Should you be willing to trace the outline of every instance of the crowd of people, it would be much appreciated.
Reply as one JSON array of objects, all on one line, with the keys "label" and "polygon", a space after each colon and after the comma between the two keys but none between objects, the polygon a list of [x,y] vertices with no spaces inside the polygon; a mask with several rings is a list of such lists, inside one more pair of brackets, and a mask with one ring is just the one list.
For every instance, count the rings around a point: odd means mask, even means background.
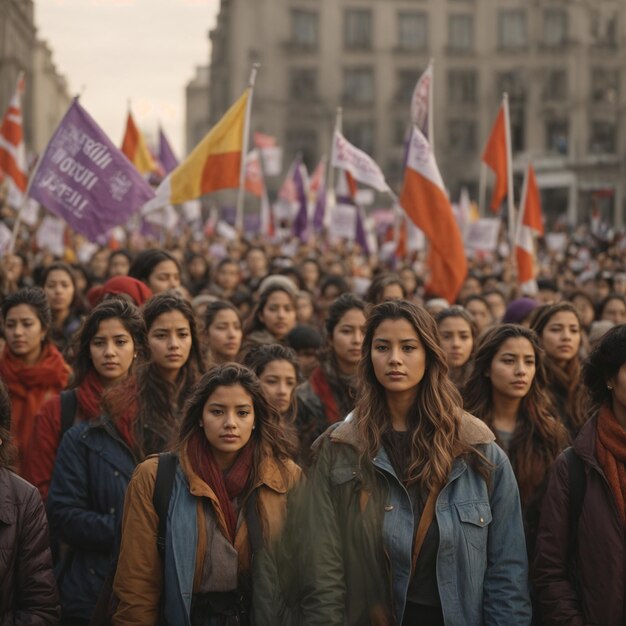
[{"label": "crowd of people", "polygon": [[538,291],[531,299],[518,293],[507,256],[476,256],[456,302],[444,301],[428,283],[425,259],[418,253],[385,263],[348,244],[262,242],[258,239],[189,236],[157,246],[103,246],[81,263],[70,244],[62,260],[21,247],[0,265],[2,348],[0,359],[0,624],[253,626],[328,625],[617,625],[626,623],[626,281],[622,277],[625,249],[579,232],[559,254],[544,248],[539,257]]}]

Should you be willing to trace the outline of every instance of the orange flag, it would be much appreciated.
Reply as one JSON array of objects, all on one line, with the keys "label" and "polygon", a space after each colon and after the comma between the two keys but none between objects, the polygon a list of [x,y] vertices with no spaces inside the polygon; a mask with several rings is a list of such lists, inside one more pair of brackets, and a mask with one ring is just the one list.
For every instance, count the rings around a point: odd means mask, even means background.
[{"label": "orange flag", "polygon": [[490,207],[493,212],[499,211],[501,205],[507,195],[508,177],[508,163],[506,133],[506,124],[504,106],[503,104],[500,108],[482,157],[482,161],[488,165],[496,175],[496,181],[491,202]]},{"label": "orange flag", "polygon": [[129,110],[126,128],[121,150],[134,165],[139,172],[144,175],[157,171],[158,167],[148,148],[142,135],[136,125],[131,112]]},{"label": "orange flag", "polygon": [[446,299],[450,302],[454,302],[467,273],[467,264],[462,237],[449,200],[430,145],[420,130],[414,127],[411,135],[400,202],[402,207],[418,228],[422,230],[430,243],[428,263],[432,275],[427,290]]},{"label": "orange flag", "polygon": [[535,272],[534,235],[544,235],[540,194],[537,184],[533,167],[529,163],[526,176],[516,232],[515,248],[518,273],[518,281],[524,292],[532,295],[536,294]]},{"label": "orange flag", "polygon": [[26,157],[23,136],[21,99],[25,89],[24,75],[20,74],[17,83],[16,90],[10,102],[0,126],[0,170],[6,178],[8,187],[8,202],[16,208],[21,206],[27,186],[28,179]]}]

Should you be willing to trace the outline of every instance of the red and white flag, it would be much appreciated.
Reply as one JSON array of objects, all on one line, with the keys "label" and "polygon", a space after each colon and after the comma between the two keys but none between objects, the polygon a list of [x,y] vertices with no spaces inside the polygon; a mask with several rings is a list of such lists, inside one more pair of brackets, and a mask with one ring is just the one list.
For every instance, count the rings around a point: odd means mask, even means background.
[{"label": "red and white flag", "polygon": [[261,229],[261,233],[270,237],[275,235],[275,223],[272,208],[268,196],[263,173],[259,152],[256,148],[248,153],[245,162],[245,190],[261,200],[260,215]]},{"label": "red and white flag", "polygon": [[21,101],[25,88],[24,77],[21,73],[18,79],[15,93],[11,100],[0,127],[0,170],[6,179],[8,188],[7,202],[16,209],[22,205],[28,182],[28,171],[23,136]]},{"label": "red and white flag", "polygon": [[431,61],[426,69],[420,77],[417,82],[412,95],[410,111],[412,124],[418,127],[424,136],[432,143],[432,131],[431,106],[433,73],[433,63]]},{"label": "red and white flag", "polygon": [[535,246],[534,237],[544,234],[540,194],[532,165],[529,163],[523,188],[515,241],[515,247],[518,275],[518,282],[523,292],[528,295],[535,295],[537,291],[535,264]]},{"label": "red and white flag", "polygon": [[418,228],[424,233],[430,244],[428,260],[431,275],[427,290],[444,298],[453,303],[467,274],[467,265],[461,233],[457,223],[429,142],[417,127],[413,127],[409,145],[400,203],[404,210]]},{"label": "red and white flag", "polygon": [[483,153],[482,160],[495,174],[496,180],[490,205],[490,209],[494,212],[499,212],[502,203],[507,196],[508,192],[508,174],[510,165],[508,156],[509,152],[507,141],[507,116],[505,110],[505,104],[503,103],[500,108],[495,122]]}]

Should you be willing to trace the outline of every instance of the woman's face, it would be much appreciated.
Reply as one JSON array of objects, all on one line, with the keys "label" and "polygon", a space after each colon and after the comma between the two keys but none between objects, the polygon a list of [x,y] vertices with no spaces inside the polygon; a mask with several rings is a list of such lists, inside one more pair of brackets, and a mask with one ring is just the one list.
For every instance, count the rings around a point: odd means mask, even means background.
[{"label": "woman's face", "polygon": [[180,274],[177,266],[175,262],[169,259],[160,262],[155,266],[148,279],[148,285],[154,294],[162,293],[169,290],[178,288],[180,285]]},{"label": "woman's face", "polygon": [[109,277],[122,276],[127,276],[130,266],[130,262],[128,258],[125,254],[114,254],[109,260],[109,269],[108,273]]},{"label": "woman's face", "polygon": [[127,376],[135,356],[135,348],[133,338],[119,318],[110,318],[100,322],[98,329],[92,338],[89,345],[91,361],[104,386],[106,386]]},{"label": "woman's face", "polygon": [[473,338],[471,328],[467,321],[461,317],[447,317],[440,322],[438,327],[442,346],[446,354],[448,366],[452,368],[459,368],[466,364],[470,357],[473,346]]},{"label": "woman's face", "polygon": [[415,394],[420,383],[424,376],[426,364],[426,354],[425,349],[413,325],[405,318],[384,320],[374,331],[370,356],[376,379],[385,389],[388,395],[404,394],[408,393]]},{"label": "woman's face", "polygon": [[616,325],[626,323],[626,305],[620,298],[613,298],[606,303],[602,311],[601,319],[611,321]]},{"label": "woman's face", "polygon": [[44,286],[44,291],[52,312],[61,312],[69,310],[73,301],[75,292],[72,280],[65,270],[58,269],[48,272]]},{"label": "woman's face", "polygon": [[417,288],[417,280],[415,274],[410,268],[405,268],[400,271],[400,277],[403,282],[404,288],[407,294],[414,294]]},{"label": "woman's face", "polygon": [[236,313],[229,309],[224,309],[217,312],[213,321],[208,329],[208,347],[212,354],[219,360],[230,361],[235,359],[240,350],[242,339],[242,331],[240,319]]},{"label": "woman's face", "polygon": [[219,467],[223,470],[229,468],[235,460],[241,449],[247,444],[251,437],[255,422],[253,399],[241,385],[237,384],[232,386],[220,386],[215,389],[205,403],[200,424],[209,443]]},{"label": "woman's face", "polygon": [[41,353],[42,343],[46,334],[46,330],[42,325],[34,309],[26,304],[19,304],[8,310],[4,323],[4,332],[8,348],[16,357],[28,365],[36,363]]},{"label": "woman's face", "polygon": [[152,361],[167,379],[175,380],[180,370],[188,360],[192,345],[191,331],[189,322],[181,311],[175,310],[160,315],[155,319],[148,332],[148,340]]},{"label": "woman's face", "polygon": [[380,302],[392,300],[400,300],[404,298],[403,288],[400,284],[394,283],[388,285],[384,287],[381,295],[379,301]]},{"label": "woman's face", "polygon": [[340,371],[349,374],[353,373],[359,362],[361,357],[361,350],[364,337],[365,315],[361,309],[355,308],[345,312],[333,330],[332,335],[329,340],[330,345],[336,358]]},{"label": "woman's face", "polygon": [[304,263],[303,264],[301,269],[302,277],[306,285],[310,287],[316,287],[320,277],[320,273],[319,268],[317,264],[309,261]]},{"label": "woman's face", "polygon": [[544,349],[547,355],[556,361],[561,364],[565,364],[576,356],[579,350],[581,341],[580,330],[580,324],[575,314],[569,311],[561,311],[552,316],[543,330],[541,337]]},{"label": "woman's face", "polygon": [[592,304],[586,297],[581,296],[577,296],[573,298],[572,303],[577,309],[582,320],[584,325],[587,327],[592,323],[595,317],[595,312],[594,308]]},{"label": "woman's face", "polygon": [[276,291],[270,294],[264,307],[259,314],[259,318],[269,332],[276,338],[280,340],[296,325],[296,312],[294,304],[290,296],[285,291]]},{"label": "woman's face", "polygon": [[297,382],[296,372],[294,367],[289,361],[283,360],[276,360],[267,364],[263,371],[258,377],[261,383],[266,399],[278,409],[281,414],[285,414],[289,409],[291,401]]},{"label": "woman's face", "polygon": [[303,324],[307,324],[311,322],[314,312],[313,305],[310,297],[306,296],[298,296],[296,300],[297,322]]},{"label": "woman's face", "polygon": [[240,277],[239,266],[235,263],[226,263],[220,267],[216,273],[215,278],[216,284],[226,291],[230,292],[235,290],[239,283]]},{"label": "woman's face", "polygon": [[467,303],[466,309],[472,316],[477,327],[478,332],[480,333],[494,322],[490,310],[486,304],[480,300],[473,300]]},{"label": "woman's face", "polygon": [[193,280],[198,280],[202,279],[205,275],[207,268],[207,264],[204,258],[200,256],[196,256],[192,258],[187,267],[189,276]]},{"label": "woman's face", "polygon": [[505,340],[492,359],[489,374],[492,385],[493,393],[505,398],[516,399],[521,399],[527,395],[530,390],[536,371],[536,356],[532,345],[529,340],[523,337],[516,337]]}]

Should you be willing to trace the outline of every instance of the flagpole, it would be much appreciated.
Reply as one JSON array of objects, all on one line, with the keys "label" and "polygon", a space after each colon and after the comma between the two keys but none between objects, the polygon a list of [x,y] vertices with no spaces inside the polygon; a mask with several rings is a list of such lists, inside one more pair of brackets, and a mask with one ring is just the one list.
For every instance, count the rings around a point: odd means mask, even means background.
[{"label": "flagpole", "polygon": [[505,133],[507,156],[508,165],[507,170],[507,190],[508,218],[509,238],[512,252],[514,252],[515,236],[515,210],[513,190],[513,165],[509,107],[508,95],[505,91],[503,95],[503,102],[505,121]]},{"label": "flagpole", "polygon": [[248,138],[250,125],[251,109],[256,78],[260,64],[254,62],[250,75],[248,87],[250,91],[246,108],[243,136],[239,186],[237,200],[235,225],[241,234],[243,227],[244,192],[245,186],[245,159],[248,149]]},{"label": "flagpole", "polygon": [[429,86],[428,103],[428,139],[434,156],[435,153],[434,121],[434,57],[431,57],[430,61],[431,71],[431,81]]}]

